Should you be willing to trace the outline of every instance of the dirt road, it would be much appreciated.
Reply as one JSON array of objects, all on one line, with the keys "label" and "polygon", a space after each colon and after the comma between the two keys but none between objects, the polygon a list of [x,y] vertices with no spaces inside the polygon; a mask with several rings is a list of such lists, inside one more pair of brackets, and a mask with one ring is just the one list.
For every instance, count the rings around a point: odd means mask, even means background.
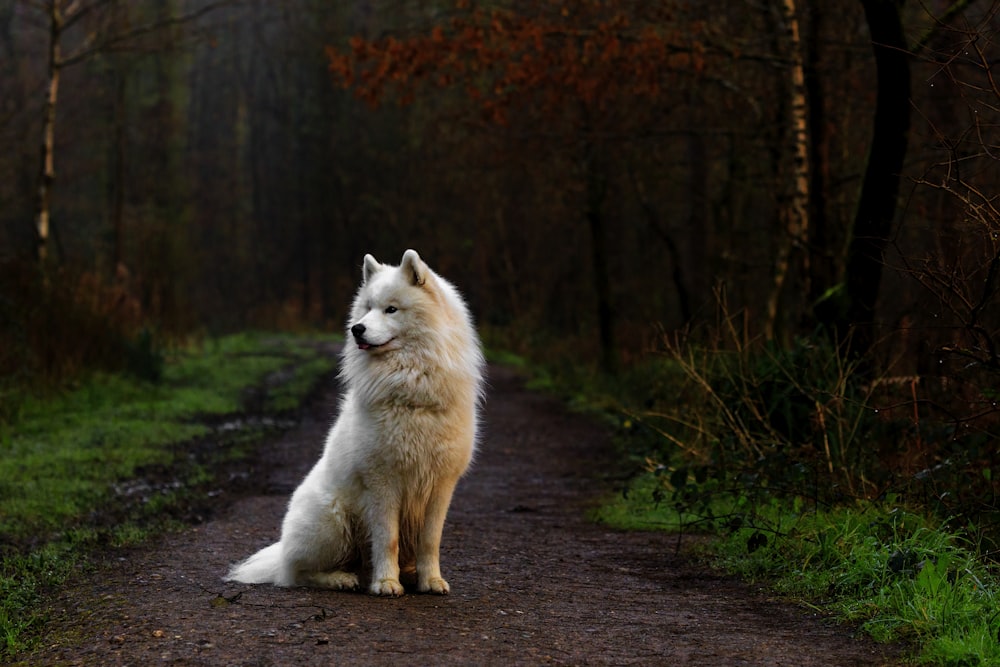
[{"label": "dirt road", "polygon": [[484,438],[477,463],[458,489],[445,531],[441,567],[453,590],[450,596],[407,595],[398,599],[381,599],[359,594],[227,584],[220,581],[230,563],[276,539],[288,494],[318,456],[337,399],[332,389],[298,428],[263,445],[259,458],[245,468],[252,493],[221,492],[218,510],[210,521],[141,549],[112,553],[105,565],[57,593],[45,647],[26,659],[26,664],[111,665],[539,665],[641,664],[646,665],[882,665],[896,662],[891,650],[852,637],[851,629],[834,625],[675,555],[673,536],[616,532],[585,521],[582,508],[599,490],[594,480],[607,455],[608,440],[597,428],[566,412],[553,400],[526,392],[511,371],[492,368]]}]

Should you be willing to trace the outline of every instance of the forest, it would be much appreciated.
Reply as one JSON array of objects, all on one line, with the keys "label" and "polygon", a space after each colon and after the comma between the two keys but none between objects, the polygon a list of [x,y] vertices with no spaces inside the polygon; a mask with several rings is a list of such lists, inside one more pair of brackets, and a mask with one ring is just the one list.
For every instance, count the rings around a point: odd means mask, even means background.
[{"label": "forest", "polygon": [[[465,294],[491,358],[511,364],[577,408],[612,437],[621,471],[596,470],[618,484],[596,518],[611,526],[709,531],[721,539],[721,566],[839,615],[882,641],[903,640],[950,665],[1000,662],[997,563],[1000,558],[1000,62],[1000,0],[0,0],[0,638],[0,656],[13,655],[41,634],[37,600],[80,567],[80,549],[136,542],[217,484],[213,465],[248,454],[261,434],[212,431],[231,416],[260,409],[283,424],[333,363],[331,333],[342,333],[366,252],[393,264],[411,247]],[[154,470],[167,476],[170,490],[146,500],[122,498]],[[278,375],[290,386],[259,389]]]},{"label": "forest", "polygon": [[[941,462],[963,437],[964,467],[988,472],[995,464],[1000,335],[999,85],[995,79],[1000,2],[965,0],[692,1],[550,0],[541,3],[389,0],[1,0],[0,13],[0,409],[8,415],[26,387],[52,385],[93,369],[147,371],[157,347],[192,336],[251,329],[341,328],[365,252],[392,262],[411,246],[464,291],[487,343],[545,364],[585,366],[615,377],[694,339],[705,345],[785,351],[795,373],[796,350],[817,348],[851,365],[870,399],[879,385],[889,413],[911,430],[895,437],[895,464],[933,438],[943,444],[915,466]],[[799,420],[810,429],[824,414],[825,399]]]}]

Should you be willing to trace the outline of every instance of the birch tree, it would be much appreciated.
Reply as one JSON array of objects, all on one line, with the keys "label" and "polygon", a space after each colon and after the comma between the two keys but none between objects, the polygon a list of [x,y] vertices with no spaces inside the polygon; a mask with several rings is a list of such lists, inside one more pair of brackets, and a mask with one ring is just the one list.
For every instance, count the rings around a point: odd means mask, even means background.
[{"label": "birch tree", "polygon": [[77,0],[67,6],[60,0],[51,0],[46,3],[27,3],[46,13],[48,20],[48,52],[46,96],[42,114],[43,121],[40,168],[37,184],[35,219],[36,243],[36,257],[41,264],[46,262],[48,255],[50,230],[51,192],[55,179],[54,150],[56,110],[61,73],[65,63],[62,53],[62,39],[64,31],[82,18],[85,14]]},{"label": "birch tree", "polygon": [[795,0],[782,0],[780,7],[786,57],[789,63],[788,112],[791,127],[790,146],[792,154],[791,179],[791,191],[780,211],[782,230],[775,256],[772,286],[767,299],[765,333],[767,339],[772,340],[779,334],[780,302],[783,289],[796,256],[807,262],[804,240],[808,234],[810,186],[809,143],[809,120],[803,51],[797,9]]},{"label": "birch tree", "polygon": [[[46,263],[50,254],[52,192],[56,177],[55,162],[55,145],[57,109],[61,76],[64,69],[84,61],[107,48],[127,42],[140,36],[169,26],[190,21],[233,1],[210,2],[191,12],[180,16],[170,16],[139,26],[115,25],[116,7],[127,5],[127,0],[16,0],[21,4],[39,13],[43,18],[48,30],[46,80],[46,96],[42,114],[42,136],[40,154],[40,165],[37,183],[34,227],[36,236],[36,258],[40,264]],[[66,50],[65,39],[67,32],[82,22],[88,22],[86,34],[78,44]]]}]

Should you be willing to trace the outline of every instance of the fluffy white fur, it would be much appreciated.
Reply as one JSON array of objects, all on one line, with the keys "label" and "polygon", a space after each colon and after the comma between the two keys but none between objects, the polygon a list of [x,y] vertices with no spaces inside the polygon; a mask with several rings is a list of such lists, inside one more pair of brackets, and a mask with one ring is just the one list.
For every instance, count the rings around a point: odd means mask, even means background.
[{"label": "fluffy white fur", "polygon": [[233,567],[226,578],[240,582],[345,589],[359,588],[361,576],[370,573],[369,593],[396,597],[404,592],[399,576],[414,576],[418,592],[449,593],[449,584],[440,576],[439,549],[444,521],[456,484],[472,460],[482,399],[484,358],[468,309],[456,288],[427,267],[415,250],[406,250],[399,266],[383,265],[367,254],[363,263],[363,281],[353,304],[340,372],[345,388],[339,415],[327,437],[323,455],[292,496],[282,526],[281,539]]}]

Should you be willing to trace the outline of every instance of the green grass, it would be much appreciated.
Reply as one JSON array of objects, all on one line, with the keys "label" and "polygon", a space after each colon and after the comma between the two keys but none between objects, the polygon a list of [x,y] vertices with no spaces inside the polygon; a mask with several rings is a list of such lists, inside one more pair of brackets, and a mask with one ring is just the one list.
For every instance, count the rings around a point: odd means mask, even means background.
[{"label": "green grass", "polygon": [[[704,534],[693,544],[720,569],[766,585],[797,602],[860,627],[880,642],[904,641],[918,663],[947,665],[1000,665],[1000,581],[995,546],[996,494],[989,494],[992,473],[988,467],[976,474],[987,454],[942,430],[948,437],[936,440],[932,422],[923,423],[917,439],[908,416],[892,421],[873,409],[872,385],[855,376],[855,366],[839,361],[827,342],[803,339],[787,349],[738,342],[716,348],[681,346],[667,340],[667,352],[621,370],[614,378],[586,372],[577,365],[546,365],[532,386],[558,394],[571,406],[604,423],[615,436],[622,473],[635,475],[592,513],[595,519],[620,528]],[[918,475],[896,476],[880,457],[900,452],[920,453],[929,461],[953,461],[963,476],[926,482]],[[957,515],[983,517],[967,525],[948,518]]]},{"label": "green grass", "polygon": [[662,470],[638,474],[618,493],[610,497],[590,514],[594,520],[627,530],[662,530],[672,532],[706,532],[716,525],[716,521],[707,517],[724,517],[734,512],[735,499],[718,495],[705,495],[703,502],[696,502],[692,496],[682,501],[672,497],[664,483],[678,471]]},{"label": "green grass", "polygon": [[704,513],[678,513],[673,489],[662,476],[647,473],[635,479],[627,492],[608,499],[595,518],[623,529],[697,529],[714,536],[696,547],[719,568],[753,582],[762,582],[790,599],[860,627],[879,642],[907,641],[916,646],[915,659],[924,664],[964,666],[1000,664],[1000,576],[956,530],[921,512],[907,510],[890,498],[888,502],[865,503],[816,511],[801,500],[773,500],[755,505],[744,497],[715,498],[710,522]]},{"label": "green grass", "polygon": [[[171,507],[212,479],[211,464],[243,455],[246,445],[262,436],[260,426],[222,433],[213,432],[210,424],[224,416],[248,412],[276,414],[296,408],[321,376],[331,372],[336,361],[316,348],[328,338],[265,334],[239,334],[175,351],[169,356],[160,382],[150,383],[122,375],[95,375],[55,397],[23,399],[12,418],[0,427],[0,544],[5,545],[0,553],[0,657],[21,649],[39,619],[30,612],[44,587],[57,585],[84,564],[86,551],[98,544],[117,546],[141,542],[150,532],[166,527]],[[176,475],[178,484],[148,492],[141,500],[123,500],[119,491],[146,471],[166,468]],[[190,456],[192,442],[202,442],[200,458]],[[94,521],[95,513],[106,518]]]}]

